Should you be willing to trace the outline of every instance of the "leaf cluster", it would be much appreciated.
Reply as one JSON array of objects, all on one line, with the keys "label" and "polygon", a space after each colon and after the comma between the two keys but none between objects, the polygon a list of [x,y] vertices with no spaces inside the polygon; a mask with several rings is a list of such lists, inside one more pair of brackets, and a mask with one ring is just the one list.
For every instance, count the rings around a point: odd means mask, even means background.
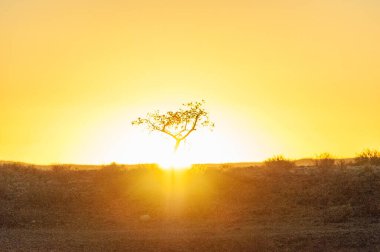
[{"label": "leaf cluster", "polygon": [[169,111],[165,113],[160,113],[159,109],[154,112],[149,113],[144,117],[140,117],[136,120],[132,122],[132,125],[141,125],[145,126],[148,130],[153,131],[159,131],[171,136],[178,141],[185,139],[190,133],[196,130],[199,126],[212,128],[214,127],[214,123],[210,121],[208,112],[204,108],[205,101],[203,100],[200,102],[191,102],[182,104],[182,107],[176,111]]}]

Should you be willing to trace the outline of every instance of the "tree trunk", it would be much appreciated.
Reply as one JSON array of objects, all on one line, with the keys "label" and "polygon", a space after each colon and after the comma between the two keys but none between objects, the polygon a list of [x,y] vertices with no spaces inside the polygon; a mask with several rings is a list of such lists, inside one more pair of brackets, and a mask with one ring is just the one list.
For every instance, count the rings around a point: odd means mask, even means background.
[{"label": "tree trunk", "polygon": [[175,154],[176,153],[179,147],[181,140],[176,140],[175,148],[174,149]]}]

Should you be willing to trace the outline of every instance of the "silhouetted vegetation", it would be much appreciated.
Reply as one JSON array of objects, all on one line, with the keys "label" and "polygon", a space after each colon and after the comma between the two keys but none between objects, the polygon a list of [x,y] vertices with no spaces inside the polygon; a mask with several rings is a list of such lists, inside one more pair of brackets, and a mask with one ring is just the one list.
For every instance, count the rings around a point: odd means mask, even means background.
[{"label": "silhouetted vegetation", "polygon": [[296,166],[294,162],[288,159],[281,155],[277,155],[275,156],[270,158],[264,161],[264,166],[269,169],[273,171],[288,171]]},{"label": "silhouetted vegetation", "polygon": [[376,150],[372,149],[367,149],[359,153],[355,159],[357,165],[380,165],[380,152]]},{"label": "silhouetted vegetation", "polygon": [[[270,217],[275,215],[290,214],[309,207],[311,213],[318,214],[319,210],[336,212],[345,210],[348,214],[341,214],[347,217],[338,216],[335,221],[347,220],[352,217],[380,217],[380,189],[379,178],[380,172],[378,168],[366,167],[344,170],[335,169],[327,178],[315,171],[319,168],[308,168],[296,167],[293,162],[281,157],[276,157],[265,161],[265,167],[220,169],[200,167],[186,171],[186,179],[180,182],[186,188],[184,192],[187,200],[185,209],[181,214],[184,219],[188,216],[202,218],[223,218],[228,215],[244,218],[251,214]],[[164,208],[162,204],[169,185],[164,184],[166,173],[154,165],[131,169],[121,165],[113,164],[97,170],[77,170],[55,166],[50,170],[41,170],[28,166],[13,164],[3,164],[0,168],[0,225],[5,226],[51,225],[81,220],[89,223],[94,220],[108,222],[123,223],[129,219],[134,220],[141,214],[147,213],[158,219],[162,218]],[[293,173],[282,173],[280,177],[267,176],[267,169],[281,169],[281,164],[286,169],[293,168]]]},{"label": "silhouetted vegetation", "polygon": [[333,168],[335,165],[336,160],[333,158],[331,154],[327,153],[323,153],[319,155],[318,155],[316,159],[315,160],[315,166],[321,169],[326,169]]},{"label": "silhouetted vegetation", "polygon": [[170,111],[162,114],[158,111],[152,113],[148,113],[144,118],[140,117],[136,120],[132,122],[132,125],[141,125],[147,128],[148,130],[161,132],[169,136],[175,140],[175,150],[177,150],[181,142],[187,138],[190,134],[200,127],[207,127],[214,128],[214,123],[210,121],[208,112],[204,108],[205,101],[203,100],[200,102],[191,102],[183,104],[182,103],[183,107],[174,112]]},{"label": "silhouetted vegetation", "polygon": [[[292,225],[299,223],[312,226],[336,223],[379,223],[380,215],[380,168],[372,166],[350,167],[346,169],[333,168],[327,177],[319,171],[319,167],[298,167],[284,157],[278,156],[266,161],[264,166],[245,168],[209,168],[205,165],[199,165],[178,175],[165,172],[154,165],[144,165],[131,167],[115,164],[108,165],[95,170],[80,170],[65,166],[55,166],[50,169],[43,170],[20,164],[0,164],[0,226],[32,228],[37,227],[76,227],[80,228],[113,227],[129,227],[139,225],[145,221],[156,227],[164,223],[188,223],[192,225],[199,223],[228,227],[234,223],[249,223],[255,225],[288,223]],[[289,171],[274,176],[267,172],[271,169],[284,169]]]}]

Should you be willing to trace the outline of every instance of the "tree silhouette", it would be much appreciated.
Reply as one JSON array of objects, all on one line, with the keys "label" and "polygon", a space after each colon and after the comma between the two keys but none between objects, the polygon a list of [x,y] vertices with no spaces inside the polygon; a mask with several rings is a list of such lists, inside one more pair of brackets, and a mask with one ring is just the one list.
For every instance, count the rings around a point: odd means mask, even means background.
[{"label": "tree silhouette", "polygon": [[148,130],[153,131],[158,131],[164,133],[169,136],[173,138],[175,141],[174,149],[176,152],[181,142],[186,139],[189,135],[200,127],[205,127],[214,128],[214,123],[209,120],[208,112],[204,108],[205,101],[203,100],[200,102],[194,102],[184,103],[182,108],[181,108],[176,111],[169,111],[163,114],[161,114],[158,110],[152,113],[148,113],[144,118],[139,117],[138,119],[132,122],[132,125],[140,125],[145,126]]}]

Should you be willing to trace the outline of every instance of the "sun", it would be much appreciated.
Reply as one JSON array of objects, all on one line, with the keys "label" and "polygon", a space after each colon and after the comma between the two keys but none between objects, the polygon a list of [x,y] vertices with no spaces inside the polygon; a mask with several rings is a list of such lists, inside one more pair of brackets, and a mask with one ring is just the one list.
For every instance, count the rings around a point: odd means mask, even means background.
[{"label": "sun", "polygon": [[191,168],[192,164],[192,163],[189,157],[185,151],[181,150],[180,151],[174,152],[171,153],[161,158],[158,162],[159,167],[165,170],[185,170]]}]

